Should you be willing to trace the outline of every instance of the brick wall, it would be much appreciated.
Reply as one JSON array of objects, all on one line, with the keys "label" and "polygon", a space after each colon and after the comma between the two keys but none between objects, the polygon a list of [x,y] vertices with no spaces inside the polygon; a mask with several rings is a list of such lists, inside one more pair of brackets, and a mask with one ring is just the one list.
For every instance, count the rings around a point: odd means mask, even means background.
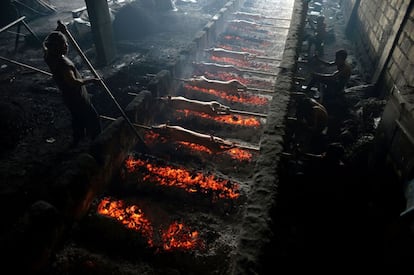
[{"label": "brick wall", "polygon": [[[403,89],[408,86],[414,86],[414,11],[412,7],[411,7],[405,22],[403,23],[401,33],[397,39],[397,43],[390,57],[383,80],[387,87],[390,88],[394,84],[401,89]],[[393,2],[402,2],[402,0],[398,1]]]},{"label": "brick wall", "polygon": [[[386,94],[396,83],[397,87],[402,87],[414,85],[414,75],[411,73],[414,68],[414,49],[413,45],[414,37],[414,12],[412,8],[412,4],[413,0],[361,0],[357,12],[357,28],[354,28],[355,33],[354,38],[364,66],[364,73],[369,76],[368,81],[376,82],[379,78],[380,87],[384,87],[382,94]],[[353,5],[358,0],[343,0],[342,5],[345,15],[349,16]]]}]

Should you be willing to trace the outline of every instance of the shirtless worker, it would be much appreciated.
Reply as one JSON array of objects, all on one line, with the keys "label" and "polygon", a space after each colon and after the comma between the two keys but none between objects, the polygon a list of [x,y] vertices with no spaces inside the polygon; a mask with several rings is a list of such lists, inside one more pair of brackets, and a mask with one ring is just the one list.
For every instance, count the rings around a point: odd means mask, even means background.
[{"label": "shirtless worker", "polygon": [[92,140],[102,131],[98,113],[91,102],[90,97],[85,86],[86,84],[99,82],[99,79],[93,78],[83,79],[72,61],[66,56],[68,52],[68,42],[65,34],[67,31],[66,26],[59,26],[58,29],[50,33],[45,39],[43,43],[44,59],[53,74],[53,78],[62,93],[64,103],[71,113],[73,137],[71,148],[77,146],[79,142],[87,136]]}]

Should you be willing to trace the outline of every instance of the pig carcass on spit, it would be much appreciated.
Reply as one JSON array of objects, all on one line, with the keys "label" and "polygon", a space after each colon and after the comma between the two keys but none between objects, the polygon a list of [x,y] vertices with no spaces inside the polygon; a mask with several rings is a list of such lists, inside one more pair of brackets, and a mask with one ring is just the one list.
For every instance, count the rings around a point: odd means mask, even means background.
[{"label": "pig carcass on spit", "polygon": [[262,25],[255,22],[246,20],[229,20],[228,22],[230,23],[246,26],[254,28],[257,28],[261,26]]},{"label": "pig carcass on spit", "polygon": [[230,107],[223,105],[216,101],[212,101],[206,102],[196,100],[188,99],[184,97],[180,96],[169,96],[165,97],[158,98],[168,106],[174,109],[181,110],[190,110],[198,112],[202,112],[211,115],[224,115],[230,113]]},{"label": "pig carcass on spit", "polygon": [[220,71],[230,73],[241,73],[241,70],[238,68],[232,65],[226,65],[214,63],[200,62],[193,62],[193,65],[197,68],[195,69],[201,70],[204,72],[208,72],[215,73]]},{"label": "pig carcass on spit", "polygon": [[204,146],[216,153],[228,150],[237,146],[233,143],[225,140],[221,138],[210,135],[204,134],[189,130],[179,126],[172,126],[165,124],[159,124],[161,125],[152,126],[152,131],[158,133],[164,137],[176,141],[181,141],[193,143]]},{"label": "pig carcass on spit", "polygon": [[244,16],[255,19],[276,19],[278,18],[272,17],[264,16],[260,14],[257,14],[245,12],[237,11],[239,12],[235,12],[234,15],[239,15]]},{"label": "pig carcass on spit", "polygon": [[205,49],[205,51],[216,57],[232,58],[240,60],[247,60],[255,57],[255,55],[248,52],[238,51],[227,50],[222,48],[208,48],[210,49]]},{"label": "pig carcass on spit", "polygon": [[195,86],[200,88],[217,90],[224,91],[230,93],[247,92],[248,88],[247,86],[243,84],[239,81],[235,79],[230,80],[226,81],[214,80],[208,79],[204,76],[200,76],[198,77],[186,79],[183,79],[184,82],[189,84],[190,85]]}]

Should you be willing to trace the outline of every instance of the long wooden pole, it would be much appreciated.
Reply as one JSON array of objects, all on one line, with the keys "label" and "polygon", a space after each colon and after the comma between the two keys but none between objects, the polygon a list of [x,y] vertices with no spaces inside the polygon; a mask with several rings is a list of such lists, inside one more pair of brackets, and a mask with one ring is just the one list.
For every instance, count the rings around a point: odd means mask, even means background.
[{"label": "long wooden pole", "polygon": [[54,76],[52,74],[48,72],[37,68],[20,62],[6,58],[2,56],[0,56],[0,59],[8,62],[25,68],[30,69],[35,71],[46,75],[52,77],[50,76]]},{"label": "long wooden pole", "polygon": [[24,20],[27,17],[23,16],[21,17],[16,20],[12,22],[0,29],[0,33],[2,33],[2,32],[7,30],[17,24]]},{"label": "long wooden pole", "polygon": [[80,55],[81,57],[88,66],[96,78],[98,78],[100,83],[103,88],[107,93],[115,104],[118,109],[125,120],[136,135],[137,136],[139,141],[144,148],[144,149],[148,149],[146,144],[145,144],[144,140],[138,132],[122,108],[112,94],[110,90],[99,75],[90,62],[74,38],[64,24],[59,19],[58,24],[59,28],[64,28],[65,31],[70,41],[76,49]]}]

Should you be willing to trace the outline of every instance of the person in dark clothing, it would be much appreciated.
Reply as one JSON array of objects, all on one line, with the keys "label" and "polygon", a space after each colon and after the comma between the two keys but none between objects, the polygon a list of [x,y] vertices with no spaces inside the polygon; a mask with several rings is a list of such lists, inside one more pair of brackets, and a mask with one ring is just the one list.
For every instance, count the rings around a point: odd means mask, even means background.
[{"label": "person in dark clothing", "polygon": [[325,17],[321,15],[316,18],[316,21],[311,20],[310,19],[309,24],[313,32],[313,34],[308,36],[308,47],[307,52],[310,53],[313,45],[315,48],[315,52],[321,55],[323,54],[323,47],[326,34],[326,28]]},{"label": "person in dark clothing", "polygon": [[99,79],[93,78],[83,79],[72,61],[66,56],[68,52],[68,42],[63,30],[57,30],[50,33],[43,42],[44,54],[44,59],[53,74],[53,78],[61,91],[64,103],[70,111],[72,117],[73,139],[72,147],[76,146],[81,140],[88,136],[92,141],[101,131],[101,126],[98,114],[92,103],[89,95],[86,89],[85,84],[99,82]]},{"label": "person in dark clothing", "polygon": [[350,65],[346,61],[348,55],[347,50],[341,49],[336,51],[334,61],[326,61],[321,59],[315,54],[315,58],[323,64],[329,66],[337,65],[337,70],[332,73],[318,73],[314,72],[312,73],[310,81],[307,86],[306,91],[308,92],[318,83],[324,84],[327,86],[326,93],[327,96],[334,96],[339,94],[343,92],[350,78],[352,73],[352,69]]}]

